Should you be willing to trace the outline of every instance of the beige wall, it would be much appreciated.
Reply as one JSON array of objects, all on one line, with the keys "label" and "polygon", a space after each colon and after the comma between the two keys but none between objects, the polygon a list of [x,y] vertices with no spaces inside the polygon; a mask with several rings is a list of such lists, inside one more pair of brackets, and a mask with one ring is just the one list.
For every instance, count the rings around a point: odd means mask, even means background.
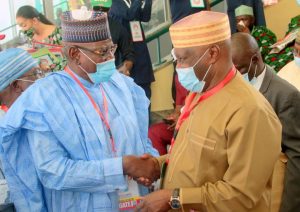
[{"label": "beige wall", "polygon": [[279,3],[275,5],[267,7],[265,7],[265,15],[267,23],[267,27],[271,30],[276,34],[278,39],[284,37],[286,30],[287,32],[288,27],[288,23],[289,23],[291,18],[300,15],[300,6],[296,4],[296,0],[279,0]]},{"label": "beige wall", "polygon": [[173,72],[174,70],[173,65],[170,61],[167,65],[155,71],[154,73],[156,81],[155,82],[151,84],[152,95],[151,100],[151,111],[158,111],[169,110],[173,109],[173,103],[171,91],[172,83]]}]

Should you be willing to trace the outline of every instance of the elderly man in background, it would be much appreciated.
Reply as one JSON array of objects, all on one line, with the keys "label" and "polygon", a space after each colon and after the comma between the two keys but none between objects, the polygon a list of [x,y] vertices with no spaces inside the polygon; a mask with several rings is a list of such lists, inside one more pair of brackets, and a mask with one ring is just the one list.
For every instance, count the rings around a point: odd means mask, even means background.
[{"label": "elderly man in background", "polygon": [[276,43],[277,39],[275,34],[265,26],[256,26],[255,23],[255,19],[256,17],[254,15],[253,8],[249,6],[245,5],[241,5],[235,9],[236,23],[237,30],[238,32],[242,32],[250,34],[255,38],[258,43],[263,58],[271,51],[270,46]]},{"label": "elderly man in background", "polygon": [[[132,79],[118,72],[114,62],[114,52],[116,47],[112,42],[106,14],[101,12],[82,10],[64,12],[62,19],[62,35],[65,53],[68,63],[64,71],[56,72],[37,82],[27,90],[9,110],[0,126],[0,140],[3,150],[2,158],[5,172],[13,201],[17,210],[22,211],[103,211],[108,212],[119,211],[119,191],[128,189],[128,181],[125,174],[135,178],[145,176],[152,181],[159,177],[159,172],[154,168],[158,166],[157,161],[150,159],[142,159],[132,155],[157,154],[147,137],[148,117],[148,109],[149,102],[143,90],[134,83]],[[135,191],[134,195],[142,195],[148,193],[147,189],[132,183],[129,191]],[[142,170],[143,165],[150,168]]]},{"label": "elderly man in background", "polygon": [[[259,50],[256,40],[248,34],[244,33],[237,33],[232,36],[232,53],[233,61],[240,73],[244,75],[244,78],[254,86],[254,88],[262,93],[272,106],[280,120],[282,125],[282,151],[285,155],[282,154],[278,163],[278,169],[275,170],[273,180],[273,185],[276,186],[272,190],[273,197],[272,202],[272,211],[279,211],[280,204],[282,199],[281,209],[280,211],[296,211],[300,206],[300,188],[297,183],[300,182],[300,99],[300,93],[296,88],[286,81],[277,76],[274,72],[274,70],[264,63]],[[280,167],[284,167],[281,172]],[[285,172],[285,167],[287,168]],[[283,191],[283,196],[281,197]]]},{"label": "elderly man in background", "polygon": [[[7,111],[16,100],[23,92],[26,89],[39,78],[43,76],[42,72],[38,69],[38,65],[37,61],[32,58],[31,55],[24,50],[16,48],[11,48],[4,51],[0,53],[0,100],[1,104],[0,109],[0,121]],[[0,211],[10,212],[15,210],[9,198],[9,193],[7,184],[3,170],[1,160],[0,161]],[[0,144],[0,154],[2,149]]]},{"label": "elderly man in background", "polygon": [[293,85],[300,91],[300,29],[295,40],[293,55],[294,53],[294,60],[289,63],[282,68],[278,73],[278,75],[282,78],[286,80]]},{"label": "elderly man in background", "polygon": [[218,211],[227,212],[231,211],[246,212],[264,212],[270,210],[270,197],[272,174],[274,167],[280,153],[281,131],[281,125],[272,108],[265,98],[242,78],[233,65],[231,56],[230,31],[228,16],[222,13],[204,11],[191,15],[177,22],[170,27],[170,33],[177,60],[176,70],[181,84],[190,91],[182,113],[178,120],[170,149],[169,154],[157,158],[162,170],[161,180],[162,184],[162,189],[146,196],[138,207],[139,211],[167,211],[171,209],[175,211]]},{"label": "elderly man in background", "polygon": [[254,11],[254,16],[256,17],[255,21],[255,25],[258,26],[266,26],[266,24],[264,10],[263,4],[261,0],[226,0],[227,4],[227,13],[229,17],[231,29],[231,32],[234,33],[236,32],[236,28],[235,11],[236,8],[242,5],[246,5],[252,7]]}]

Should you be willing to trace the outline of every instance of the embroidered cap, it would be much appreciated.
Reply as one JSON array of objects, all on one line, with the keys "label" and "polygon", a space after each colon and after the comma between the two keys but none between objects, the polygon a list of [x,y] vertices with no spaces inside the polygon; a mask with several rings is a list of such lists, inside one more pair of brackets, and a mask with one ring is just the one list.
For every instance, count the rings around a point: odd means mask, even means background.
[{"label": "embroidered cap", "polygon": [[236,18],[238,16],[247,15],[254,16],[253,9],[252,7],[246,5],[242,5],[238,7],[235,9],[235,14]]},{"label": "embroidered cap", "polygon": [[26,51],[22,49],[18,48],[10,48],[0,52],[0,91],[4,90],[9,84],[35,67],[38,67],[38,64],[36,60]]},{"label": "embroidered cap", "polygon": [[203,11],[190,15],[182,19],[174,24],[170,26],[170,34],[171,38],[174,48],[181,48],[198,46],[207,45],[215,43],[229,39],[231,35],[229,22],[227,14],[223,13],[207,11]]},{"label": "embroidered cap", "polygon": [[111,39],[111,35],[110,33],[108,21],[107,14],[100,11],[88,11],[85,6],[78,10],[64,12],[62,16],[62,42],[79,43],[91,43],[109,39]]}]

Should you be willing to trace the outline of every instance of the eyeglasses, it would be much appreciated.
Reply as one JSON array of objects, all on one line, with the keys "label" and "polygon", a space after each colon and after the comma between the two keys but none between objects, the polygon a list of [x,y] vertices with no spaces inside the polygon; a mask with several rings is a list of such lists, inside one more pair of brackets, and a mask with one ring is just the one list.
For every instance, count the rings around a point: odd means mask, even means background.
[{"label": "eyeglasses", "polygon": [[34,77],[35,79],[39,79],[45,77],[45,76],[44,72],[39,69],[35,69],[37,70],[33,71],[33,73],[29,75],[23,76],[15,80],[17,80],[30,82],[34,82],[36,80],[27,80],[23,78]]},{"label": "eyeglasses", "polygon": [[300,50],[295,48],[293,50],[293,55],[299,57],[300,57]]},{"label": "eyeglasses", "polygon": [[102,59],[106,59],[108,57],[112,55],[116,52],[117,46],[118,45],[114,44],[110,46],[104,46],[101,48],[97,50],[91,50],[87,48],[83,47],[75,46],[80,49],[85,50],[94,54],[98,56]]},{"label": "eyeglasses", "polygon": [[176,57],[174,48],[173,47],[171,51],[171,55],[172,57],[174,62],[177,61],[177,57]]}]

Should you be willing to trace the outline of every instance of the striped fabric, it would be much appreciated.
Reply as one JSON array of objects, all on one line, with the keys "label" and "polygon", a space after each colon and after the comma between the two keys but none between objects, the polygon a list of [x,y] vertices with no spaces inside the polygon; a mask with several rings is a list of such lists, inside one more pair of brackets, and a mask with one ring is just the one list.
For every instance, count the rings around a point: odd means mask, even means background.
[{"label": "striped fabric", "polygon": [[4,90],[9,84],[33,68],[38,66],[38,64],[36,60],[32,58],[32,56],[26,51],[22,49],[18,48],[10,48],[1,52],[0,53],[0,91]]},{"label": "striped fabric", "polygon": [[217,12],[206,11],[202,11],[186,17],[177,22],[170,27],[170,33],[172,42],[175,48],[181,48],[197,46],[207,45],[229,39],[231,34],[230,29],[228,17],[226,14]]}]

